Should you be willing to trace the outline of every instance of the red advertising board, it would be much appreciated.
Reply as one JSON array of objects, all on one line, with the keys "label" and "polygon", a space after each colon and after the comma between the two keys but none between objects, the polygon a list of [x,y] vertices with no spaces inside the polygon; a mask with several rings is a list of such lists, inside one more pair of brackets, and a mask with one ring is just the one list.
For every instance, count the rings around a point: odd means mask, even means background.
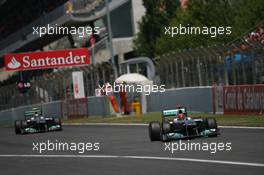
[{"label": "red advertising board", "polygon": [[13,70],[19,71],[37,69],[42,69],[60,67],[86,65],[90,63],[88,49],[84,48],[80,48],[82,49],[77,49],[59,50],[55,51],[37,52],[24,53],[12,54],[7,54],[4,56],[5,66],[5,70],[8,71],[15,71]]},{"label": "red advertising board", "polygon": [[249,113],[256,114],[263,114],[264,110],[264,84],[260,84],[262,85],[250,85],[230,86],[224,86],[223,89],[223,109],[225,114],[251,114]]}]

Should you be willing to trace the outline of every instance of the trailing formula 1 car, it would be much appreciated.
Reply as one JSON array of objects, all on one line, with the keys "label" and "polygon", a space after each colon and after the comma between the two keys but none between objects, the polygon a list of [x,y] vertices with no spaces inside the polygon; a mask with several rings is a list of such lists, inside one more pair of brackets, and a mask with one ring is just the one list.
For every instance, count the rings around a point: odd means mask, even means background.
[{"label": "trailing formula 1 car", "polygon": [[193,119],[189,116],[187,114],[187,108],[182,106],[178,106],[176,109],[164,110],[162,112],[162,120],[161,122],[157,121],[150,122],[149,125],[149,132],[150,140],[153,141],[168,141],[178,139],[180,139],[198,137],[212,137],[216,136],[220,133],[219,132],[216,121],[214,118],[199,118]]},{"label": "trailing formula 1 car", "polygon": [[62,129],[62,127],[61,120],[57,118],[51,117],[44,117],[40,108],[31,108],[33,109],[29,111],[25,111],[24,114],[25,119],[23,120],[16,120],[14,124],[15,132],[17,134],[37,133],[40,132],[57,131],[61,131]]}]

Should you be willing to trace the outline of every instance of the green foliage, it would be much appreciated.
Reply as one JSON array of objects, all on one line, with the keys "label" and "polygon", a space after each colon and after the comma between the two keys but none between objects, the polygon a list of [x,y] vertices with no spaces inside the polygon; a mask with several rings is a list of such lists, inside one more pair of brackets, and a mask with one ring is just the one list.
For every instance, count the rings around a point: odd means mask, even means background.
[{"label": "green foliage", "polygon": [[[151,57],[161,55],[168,52],[204,46],[229,43],[247,34],[259,23],[263,22],[264,16],[264,0],[250,0],[252,1],[244,0],[189,0],[188,7],[186,10],[182,10],[178,4],[174,6],[170,6],[169,13],[161,13],[157,5],[158,0],[145,0],[144,5],[146,8],[146,14],[140,24],[140,30],[135,41],[135,48],[138,54]],[[218,26],[226,27],[231,26],[232,33],[229,35],[217,35],[217,37],[212,37],[209,35],[179,35],[172,37],[168,35],[165,35],[165,27],[172,26],[178,27],[181,23],[182,26],[207,27],[220,27]]]},{"label": "green foliage", "polygon": [[[138,54],[142,56],[148,56],[152,58],[154,56],[154,52],[156,45],[156,39],[160,36],[161,30],[163,26],[169,24],[170,19],[174,16],[176,11],[175,10],[177,7],[179,3],[177,1],[173,0],[143,0],[143,4],[146,9],[146,15],[142,18],[142,22],[139,24],[140,30],[135,41],[135,48]],[[167,6],[166,10],[161,9],[162,3],[166,8]]]}]

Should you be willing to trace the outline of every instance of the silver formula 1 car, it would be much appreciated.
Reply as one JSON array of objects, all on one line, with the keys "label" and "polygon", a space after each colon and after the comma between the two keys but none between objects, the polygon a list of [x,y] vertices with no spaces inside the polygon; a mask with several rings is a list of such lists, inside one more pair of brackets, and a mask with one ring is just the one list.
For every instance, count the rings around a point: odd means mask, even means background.
[{"label": "silver formula 1 car", "polygon": [[151,141],[168,141],[178,139],[180,139],[198,137],[205,137],[216,136],[220,133],[219,132],[216,121],[214,118],[196,118],[194,119],[187,115],[187,108],[183,106],[178,107],[174,109],[164,110],[162,112],[162,120],[161,122],[157,121],[150,122],[149,125],[149,136]]},{"label": "silver formula 1 car", "polygon": [[17,134],[37,133],[40,132],[57,131],[61,131],[62,129],[62,127],[61,120],[57,118],[51,117],[44,117],[40,108],[31,108],[33,109],[29,111],[25,111],[24,114],[25,119],[23,120],[16,120],[14,124],[15,132]]}]

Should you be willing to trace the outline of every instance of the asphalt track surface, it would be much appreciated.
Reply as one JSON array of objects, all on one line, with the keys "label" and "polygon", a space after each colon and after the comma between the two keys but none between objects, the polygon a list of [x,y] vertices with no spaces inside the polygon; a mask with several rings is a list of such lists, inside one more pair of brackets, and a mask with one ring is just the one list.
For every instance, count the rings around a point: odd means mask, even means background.
[{"label": "asphalt track surface", "polygon": [[[60,132],[54,132],[23,135],[15,135],[12,128],[0,128],[0,174],[5,175],[18,174],[22,175],[27,174],[36,174],[40,175],[55,174],[71,175],[86,174],[108,174],[112,175],[123,174],[149,174],[153,175],[160,174],[178,174],[182,175],[189,174],[220,174],[235,174],[239,175],[250,174],[263,174],[264,170],[264,129],[221,129],[221,136],[214,138],[195,138],[190,141],[186,140],[182,142],[206,143],[221,142],[226,143],[231,141],[232,147],[231,151],[219,151],[213,154],[208,151],[176,151],[172,153],[165,149],[164,143],[160,142],[149,142],[148,131],[146,126],[64,126],[64,130]],[[72,142],[76,143],[81,142],[100,142],[100,147],[99,151],[90,151],[80,154],[76,151],[48,151],[41,154],[37,151],[33,151],[33,142],[47,142],[48,140],[55,142]],[[179,143],[179,141],[176,141],[171,143]]]}]

